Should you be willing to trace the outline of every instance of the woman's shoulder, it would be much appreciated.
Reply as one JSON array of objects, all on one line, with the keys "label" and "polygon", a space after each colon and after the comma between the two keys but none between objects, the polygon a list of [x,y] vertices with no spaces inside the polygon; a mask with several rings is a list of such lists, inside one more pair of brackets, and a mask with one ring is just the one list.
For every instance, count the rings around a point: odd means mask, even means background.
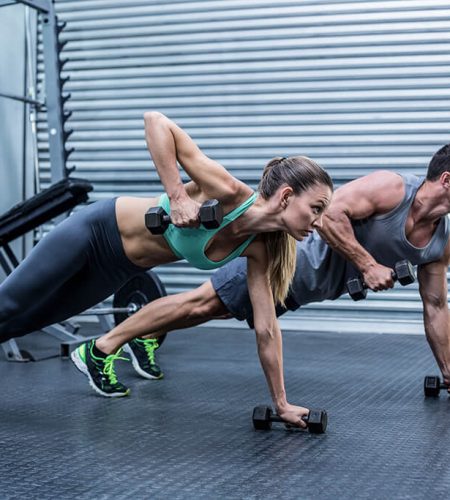
[{"label": "woman's shoulder", "polygon": [[222,198],[218,200],[222,203],[225,212],[225,208],[229,208],[231,210],[241,205],[251,197],[255,192],[247,185],[241,181],[235,178],[235,182],[229,187],[228,192],[225,189]]}]

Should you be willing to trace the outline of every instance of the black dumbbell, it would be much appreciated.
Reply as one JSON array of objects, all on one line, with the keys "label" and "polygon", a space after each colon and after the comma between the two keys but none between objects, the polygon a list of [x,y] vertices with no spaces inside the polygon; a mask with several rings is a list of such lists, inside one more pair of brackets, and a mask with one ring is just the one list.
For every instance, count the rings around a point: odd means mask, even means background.
[{"label": "black dumbbell", "polygon": [[424,395],[427,397],[435,397],[439,396],[440,390],[443,389],[447,390],[448,386],[441,381],[439,376],[425,376],[424,381]]},{"label": "black dumbbell", "polygon": [[[395,270],[392,273],[392,277],[394,281],[398,281],[403,286],[413,283],[415,280],[415,273],[412,265],[408,260],[403,260],[396,263],[394,267]],[[354,301],[365,299],[367,295],[367,286],[359,276],[348,280],[346,285],[348,293]]]},{"label": "black dumbbell", "polygon": [[[214,229],[219,227],[223,220],[223,214],[222,207],[217,199],[204,201],[199,210],[199,219],[201,224],[207,229]],[[148,230],[153,234],[163,234],[171,222],[171,218],[163,208],[159,206],[148,209],[145,215],[145,224]]]},{"label": "black dumbbell", "polygon": [[[281,422],[288,423],[275,413],[273,411],[269,406],[258,406],[254,408],[252,417],[254,428],[257,430],[270,430],[272,426],[272,422]],[[315,433],[317,434],[325,432],[327,427],[327,412],[324,410],[310,410],[308,415],[302,417],[302,420],[306,422],[310,433]]]}]

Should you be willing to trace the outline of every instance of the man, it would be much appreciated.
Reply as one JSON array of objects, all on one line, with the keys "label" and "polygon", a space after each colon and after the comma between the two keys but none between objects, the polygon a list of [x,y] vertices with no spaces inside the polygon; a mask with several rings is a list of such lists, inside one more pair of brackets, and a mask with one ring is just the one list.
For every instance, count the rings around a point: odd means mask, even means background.
[{"label": "man", "polygon": [[[285,308],[278,307],[277,314],[281,315],[288,309],[294,310],[308,303],[337,298],[346,292],[346,281],[359,273],[370,289],[377,291],[393,287],[392,268],[397,261],[405,259],[418,266],[419,289],[423,305],[423,317],[426,336],[447,385],[450,385],[450,349],[449,312],[447,302],[447,271],[450,256],[449,227],[447,216],[450,212],[450,144],[440,149],[432,158],[425,179],[410,175],[402,176],[389,171],[378,171],[348,183],[337,190],[329,208],[324,216],[322,229],[297,244],[297,267]],[[168,331],[200,324],[217,317],[232,317],[252,323],[252,310],[247,288],[246,259],[239,258],[218,270],[209,281],[195,290],[167,297],[158,302],[158,308],[149,304],[114,330],[118,336],[137,335],[154,338]],[[140,360],[135,359],[133,363],[139,373]]]}]

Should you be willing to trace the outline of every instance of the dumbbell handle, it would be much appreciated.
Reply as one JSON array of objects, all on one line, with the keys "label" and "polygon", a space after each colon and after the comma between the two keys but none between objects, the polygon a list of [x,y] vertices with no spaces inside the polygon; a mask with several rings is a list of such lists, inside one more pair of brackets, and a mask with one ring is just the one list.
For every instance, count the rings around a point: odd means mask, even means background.
[{"label": "dumbbell handle", "polygon": [[[280,422],[288,424],[290,424],[290,422],[288,422],[279,416],[280,415],[274,414],[272,413],[270,416],[270,420],[276,422]],[[308,423],[309,419],[309,415],[304,415],[306,416],[302,416],[301,419],[302,420],[307,423]]]},{"label": "dumbbell handle", "polygon": [[[321,418],[323,418],[324,414],[325,413],[324,410],[310,410],[308,414],[301,417],[301,419],[306,423],[310,422],[309,421],[309,417],[312,412],[316,412],[321,414]],[[288,424],[291,422],[288,422],[282,418],[277,414],[273,413],[273,410],[270,415],[270,420],[276,422],[280,422]]]},{"label": "dumbbell handle", "polygon": [[447,385],[439,378],[439,388],[442,389],[446,389],[446,390],[450,387]]}]

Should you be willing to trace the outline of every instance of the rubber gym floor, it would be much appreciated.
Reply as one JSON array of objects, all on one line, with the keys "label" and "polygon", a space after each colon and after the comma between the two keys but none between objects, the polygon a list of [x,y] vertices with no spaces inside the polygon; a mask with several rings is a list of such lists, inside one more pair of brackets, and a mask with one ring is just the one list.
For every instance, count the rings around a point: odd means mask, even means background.
[{"label": "rubber gym floor", "polygon": [[[166,377],[160,381],[147,381],[136,376],[130,363],[118,363],[119,377],[132,388],[131,397],[111,400],[96,395],[70,361],[59,358],[23,364],[0,361],[2,397],[0,440],[0,498],[76,499],[345,499],[450,498],[450,472],[447,467],[450,444],[450,400],[445,393],[438,398],[424,399],[422,386],[424,374],[439,374],[424,337],[419,335],[344,334],[315,334],[284,332],[285,378],[290,402],[328,410],[329,422],[326,434],[314,435],[307,432],[286,430],[280,423],[270,431],[253,431],[251,416],[254,405],[271,403],[256,353],[254,334],[250,330],[200,329],[171,333],[157,355]],[[33,334],[22,342],[38,342],[38,348],[46,343]]]}]

